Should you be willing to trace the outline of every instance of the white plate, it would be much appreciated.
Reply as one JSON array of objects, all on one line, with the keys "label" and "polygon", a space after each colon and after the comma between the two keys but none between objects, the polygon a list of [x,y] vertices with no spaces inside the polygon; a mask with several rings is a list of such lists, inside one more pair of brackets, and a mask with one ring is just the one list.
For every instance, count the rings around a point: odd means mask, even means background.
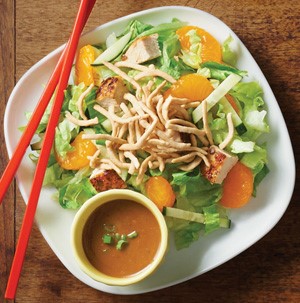
[{"label": "white plate", "polygon": [[[133,14],[116,20],[99,27],[82,37],[80,45],[95,42],[104,41],[107,35],[112,32],[120,33],[131,19],[139,19],[146,23],[157,24],[170,21],[174,17],[205,29],[222,42],[230,35],[239,43],[239,62],[238,67],[249,72],[250,78],[258,81],[263,88],[268,109],[268,115],[271,131],[267,139],[268,143],[269,164],[270,172],[259,188],[257,195],[247,206],[239,210],[231,211],[230,216],[233,222],[233,227],[228,231],[218,231],[201,239],[189,248],[176,252],[172,241],[164,263],[155,274],[142,282],[135,285],[123,287],[111,287],[92,280],[80,270],[73,257],[70,245],[70,228],[75,212],[61,208],[59,204],[50,199],[52,192],[49,188],[42,190],[36,215],[36,222],[41,232],[48,243],[57,256],[70,272],[80,280],[93,288],[106,292],[118,294],[132,294],[143,293],[159,289],[182,282],[204,273],[222,264],[243,251],[260,239],[274,227],[284,213],[289,203],[294,186],[295,178],[295,166],[293,153],[290,140],[284,120],[276,100],[263,74],[250,53],[234,33],[222,21],[207,13],[193,8],[173,6],[157,8]],[[5,114],[4,126],[5,136],[9,156],[11,156],[21,135],[18,127],[26,124],[24,112],[33,110],[52,71],[62,50],[62,46],[33,66],[20,80],[14,89],[10,97]],[[35,167],[26,155],[17,175],[18,185],[26,203],[28,199],[33,175]]]}]

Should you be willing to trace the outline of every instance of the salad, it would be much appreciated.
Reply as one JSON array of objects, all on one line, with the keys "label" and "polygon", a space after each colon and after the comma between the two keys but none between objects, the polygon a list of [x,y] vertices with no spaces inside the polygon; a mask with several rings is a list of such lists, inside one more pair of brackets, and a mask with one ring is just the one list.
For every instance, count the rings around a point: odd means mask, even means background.
[{"label": "salad", "polygon": [[[154,26],[137,20],[132,20],[120,35],[113,33],[98,44],[84,46],[79,50],[73,70],[73,81],[67,88],[53,147],[44,179],[44,186],[56,187],[57,193],[54,198],[66,209],[78,209],[88,199],[99,192],[115,188],[126,188],[141,192],[150,198],[166,216],[168,226],[173,232],[177,249],[188,247],[204,233],[209,233],[217,229],[230,227],[230,220],[227,213],[227,209],[242,207],[255,195],[257,187],[268,172],[266,147],[263,134],[269,132],[262,89],[257,82],[247,82],[247,72],[236,68],[238,58],[232,49],[232,38],[227,36],[222,45],[205,30],[175,19],[171,22]],[[37,160],[50,112],[51,102],[36,132],[40,140],[31,145],[33,152],[29,155],[33,161]],[[27,113],[28,119],[32,113]]]}]

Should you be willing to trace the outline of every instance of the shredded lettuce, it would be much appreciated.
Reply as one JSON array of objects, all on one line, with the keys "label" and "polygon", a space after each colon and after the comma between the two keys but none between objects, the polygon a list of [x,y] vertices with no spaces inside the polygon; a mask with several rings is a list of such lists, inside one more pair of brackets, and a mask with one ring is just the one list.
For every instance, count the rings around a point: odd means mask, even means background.
[{"label": "shredded lettuce", "polygon": [[177,56],[180,50],[180,44],[177,36],[174,31],[174,33],[169,36],[162,44],[162,50],[161,65],[160,69],[165,72],[177,79],[182,75],[183,71],[189,69],[185,65],[181,63],[181,60],[175,60],[173,56]]},{"label": "shredded lettuce", "polygon": [[162,50],[161,65],[159,69],[169,74],[175,78],[176,79],[177,79],[184,73],[189,71],[190,69],[182,60],[178,58],[176,61],[175,56],[179,55],[180,48],[180,44],[177,36],[174,31],[174,33],[167,38],[162,44]]},{"label": "shredded lettuce", "polygon": [[222,46],[222,60],[226,63],[231,65],[232,66],[236,66],[237,60],[237,54],[230,46],[234,41],[232,37],[233,36],[229,36],[224,42]]},{"label": "shredded lettuce", "polygon": [[245,136],[251,141],[256,141],[259,136],[263,133],[269,133],[269,126],[266,120],[266,111],[264,108],[265,104],[263,98],[263,92],[261,86],[256,82],[241,82],[234,86],[231,92],[232,96],[238,100],[241,104],[243,109],[243,117],[245,125],[247,129]]},{"label": "shredded lettuce", "polygon": [[269,127],[265,119],[267,112],[264,110],[260,111],[256,110],[250,110],[246,112],[244,119],[246,125],[254,130],[256,130],[262,132],[269,132]]},{"label": "shredded lettuce", "polygon": [[64,118],[58,125],[56,129],[55,138],[55,148],[57,153],[63,158],[66,156],[67,152],[74,150],[70,143],[71,142],[73,138],[75,138],[79,131],[79,127],[68,120]]},{"label": "shredded lettuce", "polygon": [[201,56],[202,45],[201,42],[201,37],[198,35],[196,30],[192,29],[185,34],[189,36],[190,46],[191,47],[187,50],[181,50],[181,58],[185,64],[195,69],[201,68],[200,67],[200,65],[202,61]]},{"label": "shredded lettuce", "polygon": [[198,74],[206,78],[211,78],[211,73],[209,68],[205,67],[201,67],[197,70],[197,74]]},{"label": "shredded lettuce", "polygon": [[247,73],[246,71],[242,71],[233,67],[223,64],[215,62],[212,62],[208,61],[210,62],[205,62],[201,64],[201,68],[197,71],[197,73],[201,73],[201,71],[203,68],[207,68],[209,70],[210,74],[209,73],[209,78],[218,79],[216,80],[222,81],[226,79],[229,75],[233,73],[241,76],[242,77],[243,77],[248,74]]},{"label": "shredded lettuce", "polygon": [[220,228],[220,213],[217,204],[212,204],[212,205],[205,207],[203,207],[203,212],[205,216],[205,226],[204,226],[206,234],[214,231]]},{"label": "shredded lettuce", "polygon": [[182,197],[188,199],[190,205],[192,209],[197,211],[201,211],[203,206],[208,206],[214,203],[220,199],[221,195],[221,186],[218,184],[212,184],[199,173],[201,172],[180,172],[173,173],[173,179],[171,184],[175,186],[175,191],[181,194],[177,202],[177,206],[180,206],[180,201]]},{"label": "shredded lettuce", "polygon": [[[178,227],[174,232],[175,247],[179,250],[185,248],[189,247],[191,244],[199,239],[201,231],[203,231],[203,225],[199,223],[195,222],[185,223],[187,222],[182,223],[183,227],[181,228],[180,229],[181,224],[177,221],[184,221],[180,219],[171,219],[176,222],[172,225]],[[169,218],[167,222],[170,222]],[[170,226],[170,223],[169,224],[168,226]]]},{"label": "shredded lettuce", "polygon": [[220,213],[224,217],[225,210],[218,206],[216,206],[221,197],[222,189],[221,185],[217,184],[212,184],[197,171],[196,170],[192,172],[179,172],[173,173],[173,179],[171,183],[176,193],[176,207],[180,209],[199,212],[206,214],[206,223],[205,225],[193,222],[186,221],[179,219],[172,219],[168,218],[168,226],[174,230],[175,245],[177,249],[181,249],[187,247],[199,238],[201,231],[207,233],[219,228],[219,221]]},{"label": "shredded lettuce", "polygon": [[44,186],[54,186],[58,191],[58,200],[60,204],[63,208],[77,209],[88,199],[97,193],[93,186],[91,184],[89,180],[89,176],[91,172],[89,168],[84,168],[78,171],[68,171],[63,169],[56,163],[47,168],[46,173],[44,180]]},{"label": "shredded lettuce", "polygon": [[[65,93],[64,103],[64,107],[62,108],[60,120],[56,128],[55,143],[55,148],[60,157],[64,158],[68,152],[74,150],[70,143],[77,136],[80,131],[80,127],[74,124],[68,120],[64,118],[64,112],[69,111],[75,118],[79,118],[79,114],[77,105],[78,99],[83,92],[86,88],[84,84],[80,83],[79,85],[68,86],[68,87]],[[91,109],[95,102],[96,93],[96,89],[93,89],[86,97],[83,106],[85,112],[88,108],[89,114]],[[100,122],[104,120],[104,119],[99,119]],[[91,119],[95,116],[91,115]],[[94,110],[94,112],[99,113]]]},{"label": "shredded lettuce", "polygon": [[133,40],[140,35],[145,32],[152,29],[153,27],[152,25],[146,24],[137,20],[132,20],[127,26],[124,31],[123,35],[129,32],[131,32],[132,33],[131,40]]},{"label": "shredded lettuce", "polygon": [[59,189],[59,201],[60,205],[64,208],[73,209],[77,209],[86,201],[97,193],[93,186],[90,183],[88,178],[83,178],[80,182],[75,184],[75,183],[68,184],[63,187]]},{"label": "shredded lettuce", "polygon": [[247,166],[252,169],[253,173],[256,174],[260,171],[267,162],[267,151],[265,145],[260,145],[262,146],[255,145],[254,148],[253,152],[244,154],[241,159],[241,162]]},{"label": "shredded lettuce", "polygon": [[81,83],[77,85],[72,85],[68,87],[68,91],[67,89],[68,94],[65,94],[64,105],[63,109],[61,110],[68,110],[71,112],[78,111],[76,103],[77,103],[78,99],[85,89],[85,87],[84,83]]},{"label": "shredded lettuce", "polygon": [[268,162],[266,146],[265,144],[260,145],[262,146],[255,145],[254,150],[253,152],[249,153],[245,153],[242,157],[240,161],[251,169],[253,173],[254,179],[254,189],[252,195],[256,197],[256,194],[257,188],[261,181],[265,178],[269,171],[267,164]]},{"label": "shredded lettuce", "polygon": [[153,27],[140,33],[137,37],[139,37],[151,35],[156,33],[159,34],[159,38],[158,41],[161,42],[165,41],[166,39],[178,29],[187,24],[175,18],[169,23],[163,23]]}]

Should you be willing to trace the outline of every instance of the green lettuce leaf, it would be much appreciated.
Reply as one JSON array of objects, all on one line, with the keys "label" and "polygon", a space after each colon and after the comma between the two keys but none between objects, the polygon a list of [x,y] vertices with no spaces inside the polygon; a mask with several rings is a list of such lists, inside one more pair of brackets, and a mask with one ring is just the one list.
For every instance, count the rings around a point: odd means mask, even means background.
[{"label": "green lettuce leaf", "polygon": [[267,133],[269,132],[269,127],[267,123],[265,118],[267,113],[265,110],[257,111],[259,110],[250,110],[245,113],[244,120],[246,125],[254,130]]},{"label": "green lettuce leaf", "polygon": [[205,216],[205,226],[204,226],[206,234],[216,230],[219,229],[220,225],[220,214],[218,208],[216,204],[213,204],[207,207],[203,207],[203,212]]},{"label": "green lettuce leaf", "polygon": [[190,46],[189,50],[181,50],[181,58],[185,64],[195,69],[201,68],[200,67],[200,65],[202,61],[201,58],[201,49],[202,51],[201,37],[198,35],[196,30],[192,29],[185,34],[189,36]]},{"label": "green lettuce leaf", "polygon": [[162,55],[160,61],[161,66],[158,66],[159,69],[167,73],[172,76],[176,79],[179,79],[181,75],[193,70],[188,66],[179,58],[175,59],[175,57],[179,54],[181,46],[175,31],[162,43]]},{"label": "green lettuce leaf", "polygon": [[269,133],[269,126],[266,120],[266,115],[265,104],[263,98],[263,90],[257,82],[241,82],[234,86],[231,92],[232,96],[237,99],[240,103],[242,107],[242,111],[243,121],[247,129],[247,131],[243,136],[250,141],[256,141],[259,136],[263,133]]},{"label": "green lettuce leaf", "polygon": [[211,73],[209,68],[205,67],[202,68],[201,66],[197,71],[197,75],[198,74],[204,77],[209,79],[210,77],[211,79]]},{"label": "green lettuce leaf", "polygon": [[152,29],[153,27],[152,25],[146,24],[138,20],[132,20],[127,26],[125,29],[123,34],[122,35],[122,36],[130,32],[132,33],[131,40],[133,40],[140,35],[145,32]]},{"label": "green lettuce leaf", "polygon": [[90,168],[83,168],[75,173],[71,179],[68,178],[68,182],[63,186],[60,185],[58,188],[59,194],[59,201],[60,205],[64,208],[74,209],[78,209],[84,202],[96,194],[97,192],[90,182],[88,177],[91,173]]},{"label": "green lettuce leaf", "polygon": [[[79,131],[79,127],[68,120],[66,119],[65,119],[60,122],[56,128],[55,137],[55,148],[57,153],[63,158],[66,156],[67,152],[71,151],[74,149],[71,145],[70,142],[71,142],[73,138],[75,138]],[[78,117],[80,115],[77,115],[77,119]]]},{"label": "green lettuce leaf", "polygon": [[66,107],[67,105],[67,110],[71,111],[69,112],[74,112],[74,111],[78,112],[77,103],[78,100],[80,96],[84,91],[86,88],[84,83],[83,82],[78,85],[76,85],[70,86],[70,88],[69,95],[66,97],[70,97],[70,99],[65,98],[64,103]]},{"label": "green lettuce leaf", "polygon": [[253,152],[249,153],[245,153],[242,157],[240,161],[252,170],[254,177],[254,185],[253,196],[256,196],[256,191],[258,186],[267,174],[268,174],[269,170],[267,166],[268,161],[267,156],[267,152],[265,144],[261,145],[262,146],[255,145],[254,150]]},{"label": "green lettuce leaf", "polygon": [[156,33],[160,35],[159,36],[158,41],[161,42],[165,41],[170,35],[174,33],[174,31],[175,31],[181,27],[182,27],[187,24],[175,18],[169,23],[163,23],[153,27],[149,29],[144,31],[137,36],[138,37],[146,36],[151,35]]},{"label": "green lettuce leaf", "polygon": [[80,207],[85,201],[97,193],[97,192],[91,184],[89,180],[89,177],[91,173],[91,168],[87,167],[77,171],[69,170],[65,170],[59,166],[58,162],[54,162],[50,159],[55,158],[53,152],[50,157],[43,182],[43,186],[54,186],[57,190],[57,198],[60,204],[63,208],[76,209]]},{"label": "green lettuce leaf", "polygon": [[191,245],[191,243],[197,240],[202,232],[207,233],[219,228],[219,222],[220,212],[224,218],[224,210],[220,207],[215,207],[221,197],[222,191],[221,185],[216,184],[212,184],[198,172],[195,171],[191,173],[185,172],[179,172],[173,173],[173,179],[171,183],[176,193],[176,207],[183,210],[194,211],[205,214],[207,222],[207,225],[186,221],[180,219],[168,218],[167,222],[169,227],[174,230],[174,236],[176,248],[179,249],[185,248]]},{"label": "green lettuce leaf", "polygon": [[232,37],[233,36],[229,36],[224,42],[222,46],[222,59],[224,62],[233,66],[236,66],[237,60],[237,56],[236,52],[235,52],[230,48],[230,44],[234,41]]},{"label": "green lettuce leaf", "polygon": [[[187,172],[178,172],[173,174],[173,179],[171,183],[175,188],[176,191],[180,194],[177,200],[177,206],[180,206],[181,202],[181,199],[188,199],[189,203],[192,210],[200,212],[202,211],[202,207],[209,206],[218,201],[221,197],[221,186],[218,184],[212,184],[205,178],[199,173],[196,174]],[[191,210],[190,208],[185,210]]]},{"label": "green lettuce leaf", "polygon": [[[203,231],[203,224],[198,223],[194,222],[190,222],[190,223],[185,225],[184,228],[179,229],[174,232],[175,247],[179,250],[179,249],[188,248],[191,244],[199,239],[201,231]],[[177,221],[179,220],[178,218]]]},{"label": "green lettuce leaf", "polygon": [[[68,120],[64,118],[64,112],[69,111],[76,118],[80,118],[77,103],[80,96],[86,88],[83,82],[78,85],[70,85],[65,92],[64,105],[62,109],[60,120],[56,128],[55,141],[55,148],[57,153],[63,158],[66,156],[66,153],[73,150],[73,148],[70,143],[78,134],[81,128]],[[93,89],[85,98],[83,104],[83,108],[85,112],[88,108],[88,113],[92,119],[97,113],[94,109],[92,115],[90,111],[92,107],[95,103],[96,93],[96,89]],[[99,121],[101,123],[104,118]]]},{"label": "green lettuce leaf", "polygon": [[215,62],[205,62],[201,64],[201,69],[199,70],[199,74],[203,68],[205,68],[209,69],[210,73],[210,78],[216,79],[220,81],[222,81],[226,79],[229,75],[233,73],[241,76],[242,77],[243,77],[248,74],[247,73],[246,71],[243,71],[227,65]]},{"label": "green lettuce leaf", "polygon": [[265,146],[265,145],[260,146],[256,145],[255,144],[254,151],[250,153],[246,153],[242,156],[241,161],[241,162],[247,166],[252,169],[253,173],[256,174],[260,171],[267,162],[267,152]]},{"label": "green lettuce leaf", "polygon": [[96,194],[94,188],[91,184],[87,178],[84,178],[80,183],[76,184],[68,184],[63,187],[59,189],[59,201],[60,205],[64,208],[72,209],[76,209],[81,208],[79,207],[83,205],[83,203],[94,195]]}]

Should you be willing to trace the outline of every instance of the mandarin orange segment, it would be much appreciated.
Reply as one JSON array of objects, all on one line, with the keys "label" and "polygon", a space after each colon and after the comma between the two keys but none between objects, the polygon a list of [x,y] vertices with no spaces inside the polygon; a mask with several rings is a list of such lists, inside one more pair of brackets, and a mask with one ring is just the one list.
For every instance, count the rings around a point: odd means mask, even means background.
[{"label": "mandarin orange segment", "polygon": [[88,156],[92,156],[97,151],[97,147],[95,146],[91,140],[83,139],[82,136],[84,132],[80,132],[71,144],[72,147],[74,147],[74,150],[68,152],[65,157],[60,157],[57,153],[55,154],[57,162],[58,162],[61,167],[67,170],[78,170],[85,167],[89,165],[89,161]]},{"label": "mandarin orange segment", "polygon": [[172,187],[168,181],[164,177],[160,176],[156,176],[154,177],[150,177],[145,186],[146,192],[147,195],[149,199],[153,201],[156,206],[162,211],[164,206],[165,207],[171,207],[174,205],[176,197],[172,188]]},{"label": "mandarin orange segment", "polygon": [[208,79],[198,74],[188,74],[183,76],[175,83],[165,92],[164,97],[167,98],[170,94],[174,97],[181,98],[186,98],[192,101],[201,101],[208,97],[213,90],[213,87]]},{"label": "mandarin orange segment", "polygon": [[221,47],[219,43],[213,36],[203,29],[200,28],[195,26],[185,26],[175,31],[178,36],[181,46],[184,50],[189,50],[190,46],[190,37],[186,34],[191,30],[196,30],[197,36],[198,34],[201,38],[201,45],[202,43],[201,56],[202,62],[212,61],[221,63],[222,61],[222,54]]},{"label": "mandarin orange segment", "polygon": [[95,53],[94,48],[90,45],[86,45],[79,50],[79,53],[75,63],[75,73],[76,85],[82,82],[86,85],[84,86],[88,86],[93,83],[94,83],[93,74],[93,67],[90,65],[94,62],[95,58]]},{"label": "mandarin orange segment", "polygon": [[243,206],[248,203],[252,195],[253,189],[253,180],[254,180],[252,172],[249,168],[240,162],[236,162],[238,163],[230,170],[223,183],[223,194],[220,202],[222,206],[230,208],[239,208]]}]

